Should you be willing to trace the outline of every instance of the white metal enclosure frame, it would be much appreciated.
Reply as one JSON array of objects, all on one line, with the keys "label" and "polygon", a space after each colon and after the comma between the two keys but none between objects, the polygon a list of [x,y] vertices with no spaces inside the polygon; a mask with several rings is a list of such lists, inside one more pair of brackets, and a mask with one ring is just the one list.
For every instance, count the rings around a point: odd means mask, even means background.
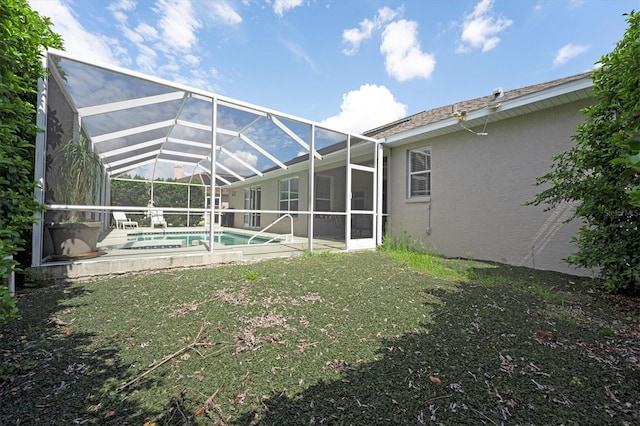
[{"label": "white metal enclosure frame", "polygon": [[[307,209],[295,212],[311,218],[336,212],[314,212],[314,189],[315,163],[330,157],[344,164],[350,172],[350,152],[370,145],[371,161],[366,167],[373,175],[373,198],[366,212],[372,216],[371,240],[379,243],[381,216],[379,175],[381,159],[380,140],[327,128],[314,122],[212,93],[106,64],[95,64],[57,50],[49,50],[44,61],[49,77],[39,81],[38,124],[44,131],[38,135],[36,142],[35,180],[40,184],[35,194],[37,200],[45,205],[46,211],[34,226],[32,266],[40,266],[46,259],[43,247],[45,236],[44,224],[59,212],[76,208],[86,211],[103,222],[103,228],[107,229],[110,212],[114,210],[134,211],[151,210],[144,206],[110,206],[110,179],[137,174],[151,181],[172,177],[173,167],[180,163],[187,176],[202,174],[211,176],[211,193],[216,194],[217,188],[235,186],[271,178],[294,167],[306,166],[309,176]],[[101,158],[105,171],[105,183],[93,204],[76,206],[66,205],[57,200],[50,181],[52,177],[51,158],[56,155],[56,147],[66,140],[77,138],[82,133]],[[164,208],[168,213],[207,212],[212,218],[216,215],[214,202],[202,209],[194,209],[187,206]],[[213,251],[213,220],[209,220],[209,251]],[[313,220],[309,220],[309,249],[312,249]],[[351,220],[349,207],[343,213],[348,224]]]}]

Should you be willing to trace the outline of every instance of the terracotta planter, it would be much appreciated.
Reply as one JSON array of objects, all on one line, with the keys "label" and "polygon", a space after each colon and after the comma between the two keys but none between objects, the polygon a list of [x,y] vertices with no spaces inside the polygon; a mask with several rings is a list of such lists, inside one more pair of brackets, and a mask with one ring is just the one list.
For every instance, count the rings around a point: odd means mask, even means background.
[{"label": "terracotta planter", "polygon": [[55,223],[50,225],[49,229],[53,244],[54,253],[53,258],[60,259],[90,258],[98,256],[97,243],[102,224],[99,222],[84,222],[82,223]]}]

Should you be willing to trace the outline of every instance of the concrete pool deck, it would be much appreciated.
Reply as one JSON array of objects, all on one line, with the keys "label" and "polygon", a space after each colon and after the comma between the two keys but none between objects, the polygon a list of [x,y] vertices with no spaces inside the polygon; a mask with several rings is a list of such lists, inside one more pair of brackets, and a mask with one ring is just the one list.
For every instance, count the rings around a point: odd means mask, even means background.
[{"label": "concrete pool deck", "polygon": [[[308,239],[304,237],[293,237],[293,241],[278,243],[226,246],[218,243],[214,243],[213,252],[209,252],[208,241],[199,241],[189,246],[176,247],[179,240],[162,239],[135,242],[129,234],[152,234],[161,237],[166,233],[179,234],[203,233],[207,230],[203,227],[173,227],[164,229],[144,227],[130,229],[109,229],[100,239],[98,243],[99,256],[94,258],[44,262],[42,266],[30,268],[28,273],[36,279],[48,280],[55,279],[77,279],[165,269],[212,266],[219,264],[255,261],[271,258],[297,256],[308,250]],[[346,247],[345,241],[333,237],[313,238],[313,251],[345,251]],[[221,231],[248,234],[252,231],[233,228],[216,228],[216,232]],[[276,234],[264,233],[265,237],[274,238]]]}]

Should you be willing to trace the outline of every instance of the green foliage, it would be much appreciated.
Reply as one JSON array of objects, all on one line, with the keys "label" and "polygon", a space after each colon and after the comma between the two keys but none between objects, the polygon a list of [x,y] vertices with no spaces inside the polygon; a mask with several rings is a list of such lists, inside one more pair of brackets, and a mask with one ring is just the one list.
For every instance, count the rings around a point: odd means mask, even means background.
[{"label": "green foliage", "polygon": [[385,230],[383,237],[383,243],[379,248],[383,250],[404,251],[419,251],[417,246],[415,242],[411,240],[408,234],[404,228],[404,226],[402,226],[398,237],[395,236],[392,228],[389,224]]},{"label": "green foliage", "polygon": [[[159,180],[154,183],[154,205],[159,208],[167,207],[184,208],[188,206],[192,208],[204,208],[205,190],[201,185],[202,181],[199,177],[193,177],[191,188],[183,183],[176,185],[168,182],[177,183],[176,179]],[[113,180],[111,188],[111,205],[116,206],[146,207],[151,195],[151,184],[139,176],[132,177],[125,175],[120,178],[133,180]],[[173,214],[165,212],[165,217],[172,226],[187,226],[187,214]],[[190,215],[190,224],[198,223],[202,217],[202,213]],[[137,217],[134,215],[130,215],[132,219],[140,221],[144,216]]]},{"label": "green foliage", "polygon": [[7,323],[9,320],[19,318],[16,299],[12,297],[10,292],[6,286],[0,284],[0,325]]},{"label": "green foliage", "polygon": [[[57,174],[56,185],[56,194],[60,197],[58,201],[64,204],[75,205],[91,204],[95,195],[102,183],[104,171],[100,157],[90,146],[81,134],[77,141],[69,140],[64,144],[54,159],[52,165]],[[70,211],[69,221],[77,221],[80,217],[80,211]]]},{"label": "green foliage", "polygon": [[422,245],[412,240],[403,228],[400,233],[399,237],[395,238],[391,235],[391,231],[387,230],[384,236],[384,242],[380,249],[400,264],[411,267],[435,277],[463,282],[468,281],[469,276],[466,271],[460,269],[456,269],[456,263],[436,254],[428,252]]},{"label": "green foliage", "polygon": [[625,35],[612,52],[601,58],[602,67],[593,72],[593,93],[597,103],[584,109],[587,121],[578,127],[573,137],[577,145],[554,158],[553,171],[538,179],[538,185],[551,184],[536,196],[534,204],[545,203],[552,207],[565,202],[574,202],[578,204],[574,215],[584,223],[575,239],[578,249],[576,253],[566,259],[569,263],[589,268],[599,268],[608,290],[632,292],[640,290],[640,239],[638,235],[640,220],[640,207],[632,204],[628,192],[640,184],[638,173],[625,173],[625,165],[613,160],[629,155],[629,142],[640,130],[640,122],[637,118],[640,107],[640,14],[633,12],[627,15],[628,28]]},{"label": "green foliage", "polygon": [[[640,174],[640,131],[632,137],[628,144],[629,155],[617,158],[612,161],[613,164],[621,164],[627,167],[620,177],[625,178],[632,176],[637,179]],[[625,190],[629,196],[631,204],[637,207],[640,207],[640,184],[635,183]],[[640,110],[635,115],[635,119],[640,119]]]},{"label": "green foliage", "polygon": [[532,291],[539,297],[546,302],[551,304],[564,305],[566,302],[566,300],[562,293],[558,291],[553,287],[548,285],[537,284],[533,286]]},{"label": "green foliage", "polygon": [[247,271],[245,274],[245,279],[249,281],[253,281],[258,279],[262,276],[261,275],[259,272],[253,271]]},{"label": "green foliage", "polygon": [[3,0],[0,4],[0,142],[0,224],[0,273],[2,278],[6,278],[10,270],[16,263],[8,258],[23,250],[26,243],[23,234],[29,230],[33,222],[34,215],[41,207],[34,199],[34,190],[36,186],[33,177],[34,153],[34,142],[38,129],[35,123],[36,111],[37,82],[43,71],[41,63],[42,49],[49,47],[62,47],[62,42],[59,36],[51,31],[49,19],[42,17],[32,10],[26,0]]},{"label": "green foliage", "polygon": [[137,175],[133,177],[129,175],[123,175],[118,178],[127,179],[131,179],[135,181],[125,180],[111,180],[111,206],[134,206],[145,207],[150,197],[150,184],[144,181],[144,177]]},{"label": "green foliage", "polygon": [[[154,196],[155,206],[160,207],[166,207],[185,208],[189,205],[193,208],[204,208],[204,201],[205,195],[203,186],[193,186],[189,187],[185,185],[176,185],[156,182],[154,185]],[[176,215],[168,215],[167,220],[174,226],[186,226],[187,222],[186,214],[182,214]],[[202,213],[191,215],[190,224],[197,223],[202,217]],[[202,181],[195,177],[192,184],[198,184]],[[167,179],[166,182],[176,182],[176,179]],[[191,202],[188,204],[189,196]]]}]

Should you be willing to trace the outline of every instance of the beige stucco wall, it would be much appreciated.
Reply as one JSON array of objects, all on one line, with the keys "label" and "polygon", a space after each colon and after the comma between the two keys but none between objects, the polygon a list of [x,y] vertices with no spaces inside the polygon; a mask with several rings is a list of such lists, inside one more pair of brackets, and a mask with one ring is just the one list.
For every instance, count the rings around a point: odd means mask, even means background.
[{"label": "beige stucco wall", "polygon": [[[403,228],[409,237],[431,251],[450,257],[465,257],[589,276],[591,271],[579,270],[564,263],[561,259],[576,251],[570,239],[578,230],[578,222],[563,223],[571,214],[571,206],[563,206],[547,213],[541,206],[526,206],[542,188],[535,186],[536,178],[548,172],[552,163],[551,156],[572,147],[571,135],[584,118],[579,109],[587,104],[578,102],[491,124],[487,128],[488,136],[477,136],[464,130],[445,136],[391,149],[389,171],[389,209],[391,226],[396,236]],[[407,198],[407,150],[430,145],[432,152],[432,194],[429,201],[416,202]]]}]

